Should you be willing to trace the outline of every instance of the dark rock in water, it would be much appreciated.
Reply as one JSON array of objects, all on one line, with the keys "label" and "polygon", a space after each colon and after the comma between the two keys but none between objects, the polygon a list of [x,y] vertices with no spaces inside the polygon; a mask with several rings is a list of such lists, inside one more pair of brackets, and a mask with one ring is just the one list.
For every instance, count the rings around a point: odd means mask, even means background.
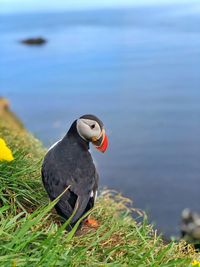
[{"label": "dark rock in water", "polygon": [[194,212],[188,209],[184,209],[182,213],[181,219],[181,223],[180,228],[182,237],[189,243],[193,243],[194,244],[196,248],[200,248],[200,213]]},{"label": "dark rock in water", "polygon": [[46,43],[48,41],[46,39],[39,37],[37,38],[30,38],[22,40],[21,43],[28,45],[42,45]]}]

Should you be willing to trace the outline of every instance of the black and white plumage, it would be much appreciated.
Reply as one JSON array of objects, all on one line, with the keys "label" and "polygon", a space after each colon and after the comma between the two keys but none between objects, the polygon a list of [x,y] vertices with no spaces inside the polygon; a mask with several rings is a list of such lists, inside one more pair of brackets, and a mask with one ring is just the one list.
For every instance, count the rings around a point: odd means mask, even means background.
[{"label": "black and white plumage", "polygon": [[42,180],[45,188],[51,200],[53,200],[59,196],[68,186],[69,188],[61,197],[55,207],[58,214],[67,220],[72,214],[75,208],[77,209],[71,221],[71,227],[75,224],[80,217],[93,207],[98,186],[98,175],[89,150],[89,143],[92,142],[100,151],[105,152],[108,144],[108,140],[104,128],[103,124],[95,115],[84,115],[74,122],[68,132],[63,139],[59,141],[49,149],[44,159],[42,167]]}]

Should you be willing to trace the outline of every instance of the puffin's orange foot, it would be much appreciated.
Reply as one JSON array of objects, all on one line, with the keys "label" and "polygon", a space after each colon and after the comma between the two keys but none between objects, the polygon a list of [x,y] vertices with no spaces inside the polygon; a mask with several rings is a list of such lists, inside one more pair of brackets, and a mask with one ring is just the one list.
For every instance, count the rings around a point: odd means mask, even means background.
[{"label": "puffin's orange foot", "polygon": [[97,221],[98,220],[92,219],[89,219],[85,220],[84,224],[88,226],[93,228],[97,228],[99,225]]}]

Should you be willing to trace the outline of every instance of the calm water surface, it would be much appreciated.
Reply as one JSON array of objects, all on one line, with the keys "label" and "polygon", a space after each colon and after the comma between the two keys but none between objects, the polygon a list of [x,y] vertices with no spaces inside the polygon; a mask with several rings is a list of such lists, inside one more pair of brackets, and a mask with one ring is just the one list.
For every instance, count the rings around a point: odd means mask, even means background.
[{"label": "calm water surface", "polygon": [[[22,119],[27,127],[48,146],[65,134],[72,121],[82,114],[93,113],[99,116],[105,123],[110,142],[108,152],[103,155],[92,149],[101,177],[101,185],[116,189],[132,199],[135,206],[147,210],[151,219],[161,231],[167,234],[177,234],[180,213],[183,208],[188,207],[200,211],[200,73],[200,13],[194,4],[187,5],[141,8],[126,10],[106,10],[71,13],[47,14],[2,15],[0,19],[1,48],[0,67],[0,93],[11,100],[13,109]],[[42,35],[50,41],[45,45],[40,47],[23,46],[19,43],[19,39]]]}]

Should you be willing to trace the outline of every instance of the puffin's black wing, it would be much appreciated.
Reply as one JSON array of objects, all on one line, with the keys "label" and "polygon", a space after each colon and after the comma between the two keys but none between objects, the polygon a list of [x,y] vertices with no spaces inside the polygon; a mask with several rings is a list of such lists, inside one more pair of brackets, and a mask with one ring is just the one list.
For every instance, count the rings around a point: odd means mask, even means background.
[{"label": "puffin's black wing", "polygon": [[[45,157],[42,168],[42,178],[44,186],[49,195],[50,199],[52,200],[56,198],[69,186],[71,187],[63,194],[58,202],[55,207],[57,211],[60,215],[66,219],[70,217],[76,208],[76,212],[74,216],[71,221],[72,224],[76,222],[80,217],[94,205],[94,198],[96,193],[98,182],[98,175],[95,168],[90,156],[79,159],[77,154],[77,162],[71,162],[61,157],[62,158],[57,157],[56,147],[50,151],[49,151]],[[91,198],[91,194],[93,195]]]},{"label": "puffin's black wing", "polygon": [[86,208],[85,212],[89,211],[94,205],[97,195],[98,187],[99,176],[96,170],[95,175],[95,183],[91,194]]}]

